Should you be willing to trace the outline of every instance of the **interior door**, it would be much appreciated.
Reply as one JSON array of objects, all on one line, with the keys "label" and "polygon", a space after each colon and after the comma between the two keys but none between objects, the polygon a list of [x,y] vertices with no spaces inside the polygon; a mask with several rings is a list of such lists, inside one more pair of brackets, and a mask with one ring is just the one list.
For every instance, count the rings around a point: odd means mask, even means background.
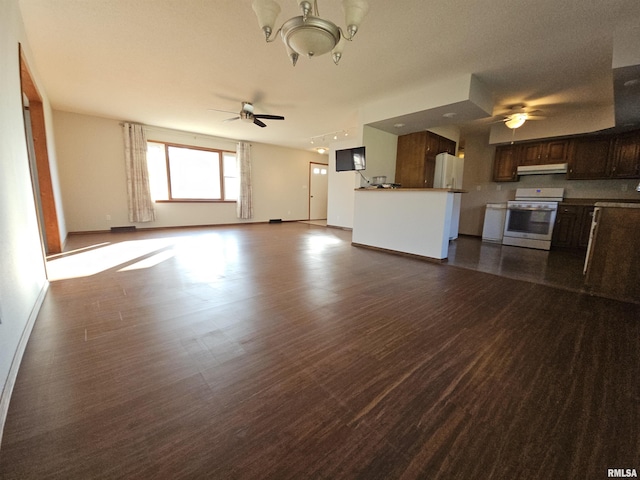
[{"label": "interior door", "polygon": [[327,220],[328,183],[328,166],[324,164],[314,163],[309,163],[309,220]]}]

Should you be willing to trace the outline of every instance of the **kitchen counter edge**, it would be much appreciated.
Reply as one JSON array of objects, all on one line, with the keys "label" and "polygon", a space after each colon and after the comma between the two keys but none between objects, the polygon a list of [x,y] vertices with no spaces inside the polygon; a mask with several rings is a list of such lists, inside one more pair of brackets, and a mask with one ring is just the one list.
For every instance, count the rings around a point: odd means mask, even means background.
[{"label": "kitchen counter edge", "polygon": [[597,202],[594,207],[615,208],[623,208],[640,209],[640,203],[615,202]]},{"label": "kitchen counter edge", "polygon": [[468,193],[468,191],[459,189],[435,188],[378,188],[363,187],[359,188],[356,188],[355,191],[396,191],[394,192],[403,191],[416,191],[437,192],[460,193]]}]

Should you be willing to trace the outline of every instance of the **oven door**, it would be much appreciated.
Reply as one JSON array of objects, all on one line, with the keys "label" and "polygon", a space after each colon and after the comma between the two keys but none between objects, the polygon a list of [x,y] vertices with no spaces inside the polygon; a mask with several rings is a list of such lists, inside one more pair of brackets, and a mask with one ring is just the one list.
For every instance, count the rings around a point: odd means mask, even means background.
[{"label": "oven door", "polygon": [[507,237],[524,238],[545,241],[551,241],[557,210],[557,202],[520,203],[516,201],[512,201],[508,203],[505,225],[504,236]]}]

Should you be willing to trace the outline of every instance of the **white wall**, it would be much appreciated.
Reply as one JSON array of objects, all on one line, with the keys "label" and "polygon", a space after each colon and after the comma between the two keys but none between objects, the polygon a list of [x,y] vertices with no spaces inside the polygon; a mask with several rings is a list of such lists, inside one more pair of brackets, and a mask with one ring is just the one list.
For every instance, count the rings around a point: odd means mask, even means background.
[{"label": "white wall", "polygon": [[[352,229],[353,227],[354,195],[354,189],[359,188],[362,180],[362,178],[358,172],[350,171],[336,172],[335,151],[337,150],[362,146],[361,137],[352,137],[352,138],[331,144],[328,155],[329,163],[327,223],[329,226]],[[366,150],[367,164],[369,152]]]},{"label": "white wall", "polygon": [[387,176],[387,183],[393,183],[395,179],[395,168],[397,148],[397,136],[371,127],[365,126],[363,129],[363,143],[366,148],[366,171],[363,172],[366,178],[370,180],[375,176]]},{"label": "white wall", "polygon": [[[35,317],[47,285],[42,247],[40,241],[28,160],[22,109],[22,97],[20,84],[18,43],[22,43],[37,85],[36,65],[31,62],[17,0],[0,0],[0,93],[0,233],[0,325],[0,437],[16,370],[29,329]],[[55,170],[55,156],[53,152],[53,135],[48,127],[50,151],[49,159]],[[47,119],[50,109],[44,92],[40,89]]]},{"label": "white wall", "polygon": [[[69,231],[73,232],[109,230],[112,226],[128,226],[126,181],[122,129],[120,121],[66,112],[54,111],[54,117],[61,183],[64,193],[64,207]],[[137,224],[138,228],[264,222],[271,219],[298,220],[308,219],[309,162],[326,163],[328,157],[312,152],[256,143],[252,144],[254,217],[251,221],[236,219],[236,203],[156,203],[157,220],[153,222]],[[227,139],[146,126],[147,139],[236,151],[236,142]]]}]

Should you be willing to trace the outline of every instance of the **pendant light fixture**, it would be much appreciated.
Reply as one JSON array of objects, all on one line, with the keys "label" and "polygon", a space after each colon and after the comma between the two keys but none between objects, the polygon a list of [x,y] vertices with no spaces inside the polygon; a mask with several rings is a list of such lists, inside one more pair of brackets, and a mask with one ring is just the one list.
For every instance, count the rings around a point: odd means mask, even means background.
[{"label": "pendant light fixture", "polygon": [[294,17],[286,21],[274,35],[273,32],[274,26],[281,10],[279,4],[274,0],[253,0],[252,7],[258,19],[259,25],[263,32],[268,43],[273,42],[279,32],[291,61],[294,67],[300,55],[309,57],[320,56],[331,52],[334,63],[338,64],[341,58],[345,43],[352,40],[369,8],[367,0],[342,0],[343,9],[345,14],[346,32],[329,20],[321,18],[318,11],[317,0],[296,0],[302,12],[301,16]]}]

